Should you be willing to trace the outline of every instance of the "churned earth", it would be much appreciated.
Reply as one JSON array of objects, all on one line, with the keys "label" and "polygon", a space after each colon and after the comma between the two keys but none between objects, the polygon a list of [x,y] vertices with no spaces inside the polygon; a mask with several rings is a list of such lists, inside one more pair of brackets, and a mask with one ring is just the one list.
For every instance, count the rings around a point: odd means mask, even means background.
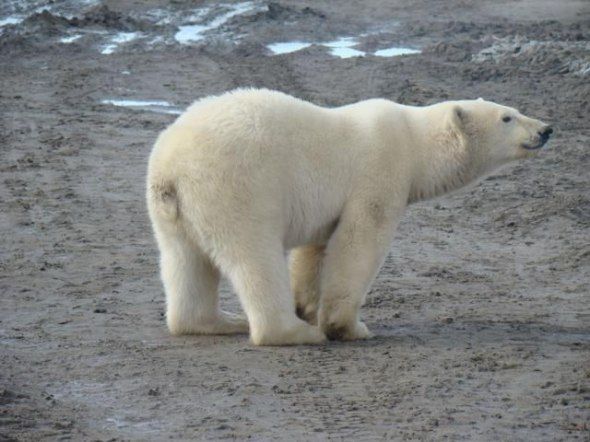
[{"label": "churned earth", "polygon": [[[475,1],[259,1],[243,2],[72,0],[5,1],[0,8],[0,440],[160,440],[165,439],[344,440],[590,441],[590,5],[585,1]],[[154,139],[192,100],[242,86],[275,88],[322,105],[335,106],[379,96],[407,104],[422,105],[444,100],[481,97],[512,106],[555,126],[555,138],[537,158],[510,165],[468,190],[408,208],[387,260],[369,294],[362,315],[377,337],[366,342],[332,343],[316,347],[256,348],[245,337],[171,337],[164,326],[164,293],[158,275],[158,258],[144,203],[145,165]],[[227,283],[221,297],[229,311],[241,308]]]}]

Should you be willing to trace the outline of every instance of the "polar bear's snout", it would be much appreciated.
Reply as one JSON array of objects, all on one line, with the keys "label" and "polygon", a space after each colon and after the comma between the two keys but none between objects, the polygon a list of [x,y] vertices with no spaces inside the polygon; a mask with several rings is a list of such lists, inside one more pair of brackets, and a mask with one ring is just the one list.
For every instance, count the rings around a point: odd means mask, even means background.
[{"label": "polar bear's snout", "polygon": [[539,133],[540,140],[543,146],[548,141],[550,137],[553,132],[553,128],[550,126],[545,126]]},{"label": "polar bear's snout", "polygon": [[543,125],[537,132],[535,136],[531,138],[530,143],[526,143],[522,144],[522,148],[529,150],[535,150],[539,149],[545,145],[548,141],[550,137],[553,132],[553,128],[548,125]]}]

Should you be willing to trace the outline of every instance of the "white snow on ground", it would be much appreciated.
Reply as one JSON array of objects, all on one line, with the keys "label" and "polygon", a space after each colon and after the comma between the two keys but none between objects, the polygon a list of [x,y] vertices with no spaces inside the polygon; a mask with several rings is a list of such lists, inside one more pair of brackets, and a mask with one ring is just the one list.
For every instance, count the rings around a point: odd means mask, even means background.
[{"label": "white snow on ground", "polygon": [[[368,54],[363,51],[353,48],[360,43],[356,37],[341,37],[336,40],[327,42],[319,42],[315,43],[299,41],[272,43],[266,46],[274,55],[290,53],[306,48],[314,44],[326,47],[330,49],[330,54],[336,57],[342,58],[361,57]],[[403,47],[391,47],[393,48],[382,49],[374,52],[374,55],[382,57],[392,57],[401,55],[416,54],[422,51]]]},{"label": "white snow on ground", "polygon": [[60,38],[60,42],[66,44],[72,43],[73,42],[81,38],[83,36],[80,34],[75,34],[77,35],[73,35]]},{"label": "white snow on ground", "polygon": [[342,37],[336,40],[324,43],[319,43],[323,46],[330,48],[330,54],[337,57],[342,58],[348,58],[362,56],[366,55],[366,53],[352,48],[358,44],[358,40],[352,37]]},{"label": "white snow on ground", "polygon": [[[217,29],[236,16],[260,10],[266,6],[256,1],[246,1],[237,3],[221,3],[215,6],[205,6],[185,12],[185,16],[163,9],[156,9],[145,11],[142,15],[159,25],[164,26],[176,23],[181,23],[174,34],[174,39],[177,43],[185,45],[204,40],[209,32]],[[362,57],[371,54],[356,48],[359,44],[359,39],[369,34],[361,34],[360,37],[340,37],[335,40],[325,42],[291,41],[278,42],[266,45],[273,55],[286,54],[298,51],[309,47],[314,44],[326,47],[332,56],[340,58]],[[130,42],[142,36],[142,32],[121,32],[109,37],[108,41],[99,48],[101,54],[108,55],[116,52],[119,46]],[[65,10],[70,10],[75,2],[65,2],[58,6],[48,1],[46,6],[38,6],[44,2],[37,2],[30,4],[30,12],[34,13],[47,9],[57,14],[71,18],[72,14],[66,14]],[[387,57],[420,53],[419,50],[402,47],[392,47],[372,52],[374,56]],[[20,15],[14,15],[0,19],[0,34],[3,26],[13,25],[21,23],[25,17]],[[82,37],[86,33],[93,33],[97,31],[83,30],[81,34],[65,35],[58,40],[65,45],[71,43]],[[147,42],[148,47],[166,43],[166,38],[162,35],[158,35]],[[87,7],[96,3],[96,0],[78,0],[78,5]],[[588,66],[583,63],[579,70],[584,71],[588,70]]]},{"label": "white snow on ground", "polygon": [[141,33],[135,32],[121,32],[112,37],[109,44],[105,45],[101,51],[101,53],[105,55],[112,54],[117,48],[121,44],[127,43],[139,37]]},{"label": "white snow on ground", "polygon": [[298,41],[291,42],[283,42],[271,44],[266,47],[272,51],[275,55],[282,54],[291,53],[311,46],[311,43]]},{"label": "white snow on ground", "polygon": [[375,56],[386,57],[391,57],[403,55],[416,54],[422,52],[419,50],[402,47],[390,47],[392,48],[383,49],[375,51],[374,54]]},{"label": "white snow on ground", "polygon": [[[241,2],[243,3],[229,4],[222,4],[220,6],[229,8],[228,12],[217,17],[208,23],[204,24],[194,24],[179,26],[179,31],[176,33],[174,38],[181,44],[189,44],[204,39],[206,32],[220,27],[233,17],[253,10],[255,6],[253,2]],[[198,20],[209,11],[206,9],[204,10],[199,10],[196,16],[189,17],[188,21]]]},{"label": "white snow on ground", "polygon": [[14,25],[19,23],[23,21],[25,19],[24,18],[16,16],[12,16],[1,19],[0,20],[0,28],[9,25]]},{"label": "white snow on ground", "polygon": [[140,100],[118,99],[103,99],[100,104],[108,105],[112,105],[120,107],[126,107],[135,108],[139,110],[147,110],[152,112],[178,115],[182,114],[182,110],[176,108],[169,102],[161,100]]}]

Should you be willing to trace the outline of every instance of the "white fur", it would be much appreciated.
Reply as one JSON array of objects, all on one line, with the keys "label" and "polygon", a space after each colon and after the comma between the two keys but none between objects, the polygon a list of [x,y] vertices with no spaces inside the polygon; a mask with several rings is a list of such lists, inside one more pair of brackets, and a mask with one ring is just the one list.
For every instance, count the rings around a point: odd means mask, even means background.
[{"label": "white fur", "polygon": [[[323,342],[326,336],[335,339],[362,339],[371,335],[358,316],[368,288],[387,254],[395,227],[408,203],[455,190],[511,160],[530,155],[520,144],[533,142],[544,123],[521,116],[516,110],[481,100],[448,102],[426,107],[412,107],[377,99],[332,109],[323,108],[281,93],[265,90],[239,90],[196,102],[159,136],[149,160],[147,195],[149,211],[161,253],[161,272],[167,298],[167,322],[172,333],[237,333],[249,331],[255,345],[309,344]],[[246,314],[247,321],[219,310],[217,292],[220,271],[231,280]],[[285,253],[291,249],[291,278]],[[500,119],[508,114],[515,118],[509,125]]]}]

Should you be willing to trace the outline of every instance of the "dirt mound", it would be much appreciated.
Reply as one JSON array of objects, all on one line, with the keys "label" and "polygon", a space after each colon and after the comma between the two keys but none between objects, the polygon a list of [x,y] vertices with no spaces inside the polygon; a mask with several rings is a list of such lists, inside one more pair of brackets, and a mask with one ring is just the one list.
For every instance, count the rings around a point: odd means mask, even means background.
[{"label": "dirt mound", "polygon": [[305,7],[301,9],[284,5],[274,2],[269,2],[267,6],[267,11],[261,12],[253,16],[253,19],[258,20],[291,20],[304,18],[315,17],[322,19],[326,19],[326,14],[311,7]]},{"label": "dirt mound", "polygon": [[74,17],[70,19],[46,9],[38,13],[34,13],[17,25],[5,27],[0,37],[5,47],[17,46],[22,47],[28,44],[35,46],[45,43],[48,37],[62,36],[68,34],[68,30],[73,30],[85,28],[97,28],[121,31],[142,31],[154,26],[144,22],[140,21],[111,9],[105,5],[101,5],[84,12],[81,17]]},{"label": "dirt mound", "polygon": [[70,26],[70,23],[68,19],[62,16],[54,14],[47,10],[43,10],[42,12],[33,14],[24,20],[21,27],[27,32],[46,35],[57,35],[62,33],[64,29]]},{"label": "dirt mound", "polygon": [[112,10],[106,5],[99,5],[85,12],[82,17],[73,17],[70,22],[72,26],[79,27],[97,26],[99,27],[124,31],[132,31],[144,28],[146,24],[138,21],[117,11]]},{"label": "dirt mound", "polygon": [[451,35],[464,40],[466,36],[473,40],[477,40],[487,35],[509,32],[503,24],[499,23],[479,23],[459,21],[443,22],[438,22],[432,23],[421,20],[409,22],[402,27],[409,37],[419,37],[427,35],[438,34],[445,37]]},{"label": "dirt mound", "polygon": [[590,39],[590,29],[578,23],[568,25],[557,21],[546,21],[527,23],[511,23],[503,21],[480,23],[469,21],[456,21],[446,22],[442,21],[430,22],[420,21],[410,21],[402,25],[407,37],[417,37],[439,35],[447,41],[452,34],[453,39],[464,39],[468,36],[471,40],[478,41],[491,35],[502,38],[518,35],[527,35],[530,39],[545,40],[556,39],[570,41],[580,41]]},{"label": "dirt mound", "polygon": [[37,50],[36,40],[40,40],[40,38],[34,39],[27,35],[23,35],[13,28],[0,35],[0,50],[3,54],[20,53],[28,53]]},{"label": "dirt mound", "polygon": [[457,62],[461,62],[469,60],[472,55],[474,44],[471,40],[465,40],[464,41],[454,42],[441,42],[434,45],[425,47],[422,51],[427,54],[431,54],[442,57],[448,61]]},{"label": "dirt mound", "polygon": [[70,25],[69,19],[57,14],[54,14],[47,10],[41,12],[32,14],[20,23],[13,25],[6,26],[0,34],[0,44],[3,48],[16,47],[24,49],[28,46],[41,42],[44,38],[63,34]]},{"label": "dirt mound", "polygon": [[508,66],[521,65],[535,71],[542,71],[546,73],[561,74],[570,74],[584,77],[590,75],[590,42],[586,41],[579,42],[565,41],[538,41],[519,36],[496,39],[494,43],[473,56],[473,61],[477,63],[489,63]]},{"label": "dirt mound", "polygon": [[414,105],[428,105],[449,98],[448,93],[439,88],[425,86],[409,80],[405,80],[397,97],[396,101],[403,104]]}]

